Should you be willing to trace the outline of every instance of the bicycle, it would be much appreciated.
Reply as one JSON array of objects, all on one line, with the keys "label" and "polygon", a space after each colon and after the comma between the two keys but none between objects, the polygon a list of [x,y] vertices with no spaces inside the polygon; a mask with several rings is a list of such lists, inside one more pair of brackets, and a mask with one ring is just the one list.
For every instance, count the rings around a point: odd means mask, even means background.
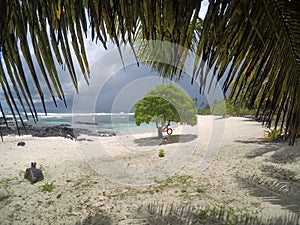
[{"label": "bicycle", "polygon": [[169,127],[169,123],[168,125],[165,125],[161,128],[162,132],[166,132],[169,136],[170,135],[173,133],[173,129]]}]

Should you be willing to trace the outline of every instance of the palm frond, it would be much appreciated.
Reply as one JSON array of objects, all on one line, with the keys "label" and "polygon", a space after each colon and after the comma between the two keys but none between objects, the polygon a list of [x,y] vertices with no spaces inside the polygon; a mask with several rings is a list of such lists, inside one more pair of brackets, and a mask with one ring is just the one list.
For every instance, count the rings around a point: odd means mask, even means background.
[{"label": "palm frond", "polygon": [[[263,1],[211,1],[207,14],[204,21],[203,32],[199,43],[197,52],[202,54],[202,59],[208,62],[209,66],[216,65],[214,72],[218,79],[225,76],[224,91],[229,88],[231,83],[235,78],[235,83],[232,87],[231,94],[231,98],[235,99],[243,94],[247,94],[252,105],[256,102],[258,105],[257,115],[266,122],[267,126],[270,127],[274,117],[277,117],[275,125],[279,125],[279,118],[285,117],[281,120],[281,126],[286,125],[286,133],[293,143],[299,130],[299,91],[297,91],[299,83],[299,58],[300,46],[298,41],[300,28],[299,15],[295,12],[300,9],[300,4],[295,2],[289,4],[288,2],[279,0],[271,1],[265,0]],[[195,68],[200,67],[199,62],[195,62]],[[227,67],[231,71],[227,74],[224,72]],[[201,74],[194,73],[195,77],[201,77]],[[241,91],[247,87],[246,93]]]}]

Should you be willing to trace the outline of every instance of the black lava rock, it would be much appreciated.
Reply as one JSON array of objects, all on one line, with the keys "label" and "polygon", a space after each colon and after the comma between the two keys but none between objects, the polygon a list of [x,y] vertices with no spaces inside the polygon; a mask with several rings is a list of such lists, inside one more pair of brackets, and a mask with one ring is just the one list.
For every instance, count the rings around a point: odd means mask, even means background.
[{"label": "black lava rock", "polygon": [[25,142],[19,142],[18,141],[17,146],[25,146]]},{"label": "black lava rock", "polygon": [[33,184],[44,179],[44,178],[43,174],[41,170],[36,168],[36,164],[37,163],[33,162],[31,163],[31,167],[26,169],[25,173],[24,178],[28,180]]}]

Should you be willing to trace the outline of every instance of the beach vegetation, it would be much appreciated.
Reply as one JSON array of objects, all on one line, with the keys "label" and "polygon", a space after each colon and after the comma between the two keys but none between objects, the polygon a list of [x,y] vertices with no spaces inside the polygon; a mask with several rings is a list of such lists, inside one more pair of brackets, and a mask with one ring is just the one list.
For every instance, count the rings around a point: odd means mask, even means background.
[{"label": "beach vegetation", "polygon": [[200,109],[198,109],[198,115],[221,115],[226,116],[224,115],[231,116],[238,116],[251,115],[255,115],[256,113],[256,109],[247,107],[248,106],[244,103],[233,103],[227,98],[223,99],[225,100],[220,101],[216,101],[212,104],[211,105],[207,104],[205,105]]},{"label": "beach vegetation", "polygon": [[197,110],[198,115],[210,115],[211,113],[210,109],[210,105],[208,104],[204,105],[204,104],[203,102],[203,107]]},{"label": "beach vegetation", "polygon": [[235,109],[233,105],[229,102],[230,101],[226,99],[222,101],[216,101],[212,104],[210,108],[211,110],[211,114],[216,115],[221,115],[225,116],[226,115],[233,116],[237,113],[235,113]]},{"label": "beach vegetation", "polygon": [[156,183],[159,183],[159,181],[158,177],[154,176],[156,177],[153,177],[153,181]]},{"label": "beach vegetation", "polygon": [[55,187],[56,187],[54,183],[53,182],[49,183],[47,181],[47,183],[41,186],[42,191],[51,192],[52,192]]},{"label": "beach vegetation", "polygon": [[[167,178],[163,180],[160,180],[156,177],[153,178],[153,181],[158,184],[154,188],[158,190],[164,190],[172,188],[176,188],[175,192],[179,192],[177,191],[180,190],[184,189],[187,191],[191,192],[195,192],[196,188],[191,184],[192,178],[191,176],[183,175],[178,176],[178,175],[176,176],[172,176]],[[203,187],[201,187],[203,191],[203,192],[207,189]]]},{"label": "beach vegetation", "polygon": [[91,181],[87,181],[87,182],[83,184],[83,187],[88,188],[86,187],[91,187],[92,186],[92,182]]},{"label": "beach vegetation", "polygon": [[195,104],[195,102],[189,97],[179,88],[172,84],[164,84],[156,86],[156,89],[151,90],[144,96],[142,100],[135,104],[134,109],[134,116],[137,127],[144,123],[155,122],[158,133],[158,137],[163,137],[162,133],[167,124],[167,123],[174,122],[178,123],[191,125],[193,126],[197,124],[197,114]]},{"label": "beach vegetation", "polygon": [[278,129],[265,129],[263,138],[265,139],[263,140],[270,141],[274,141],[278,139],[281,135],[281,131]]},{"label": "beach vegetation", "polygon": [[161,157],[165,157],[165,152],[162,148],[161,150],[160,148],[158,156]]}]

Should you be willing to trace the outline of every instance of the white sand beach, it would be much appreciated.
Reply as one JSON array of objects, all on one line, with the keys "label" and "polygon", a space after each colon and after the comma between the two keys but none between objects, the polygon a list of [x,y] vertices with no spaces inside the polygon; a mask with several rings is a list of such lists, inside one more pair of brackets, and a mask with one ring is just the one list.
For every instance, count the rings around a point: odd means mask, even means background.
[{"label": "white sand beach", "polygon": [[[5,136],[4,141],[0,143],[1,160],[0,165],[0,224],[88,224],[88,220],[94,215],[99,224],[141,224],[141,220],[147,225],[145,210],[149,204],[189,205],[193,209],[204,207],[225,207],[239,214],[245,213],[265,218],[293,215],[300,211],[300,147],[296,145],[291,147],[287,143],[277,142],[266,142],[262,140],[265,128],[259,123],[246,118],[235,117],[221,118],[210,116],[199,116],[198,126],[193,128],[178,125],[172,135],[164,140],[157,139],[153,133],[135,134],[123,136],[101,137],[82,135],[77,141],[58,137],[47,137],[43,138],[28,136]],[[32,185],[24,177],[24,172],[34,160],[44,173],[44,180]],[[52,183],[56,186],[51,192],[43,191],[41,186]],[[165,157],[158,157],[159,149],[164,149]],[[25,142],[25,146],[16,146],[19,141]]]}]

